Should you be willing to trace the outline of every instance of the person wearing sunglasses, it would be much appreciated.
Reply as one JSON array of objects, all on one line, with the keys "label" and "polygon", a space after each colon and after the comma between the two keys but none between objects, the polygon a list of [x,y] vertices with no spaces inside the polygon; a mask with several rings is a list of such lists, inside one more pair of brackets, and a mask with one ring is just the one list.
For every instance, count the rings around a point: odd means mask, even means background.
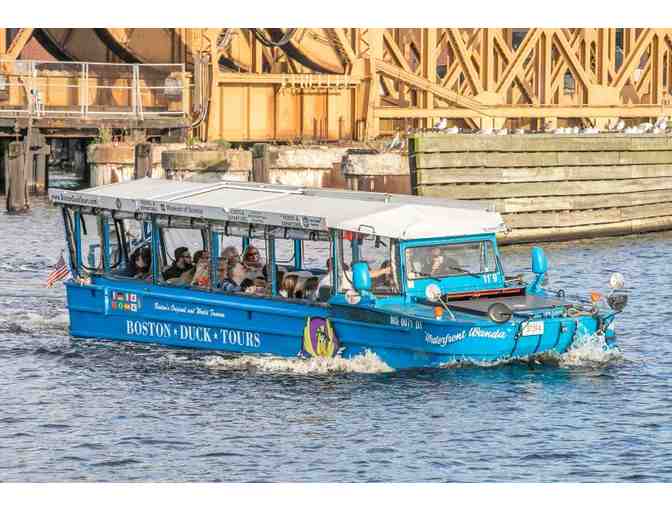
[{"label": "person wearing sunglasses", "polygon": [[242,262],[247,273],[247,278],[254,280],[255,278],[264,277],[264,266],[258,249],[252,245],[248,245],[243,253]]}]

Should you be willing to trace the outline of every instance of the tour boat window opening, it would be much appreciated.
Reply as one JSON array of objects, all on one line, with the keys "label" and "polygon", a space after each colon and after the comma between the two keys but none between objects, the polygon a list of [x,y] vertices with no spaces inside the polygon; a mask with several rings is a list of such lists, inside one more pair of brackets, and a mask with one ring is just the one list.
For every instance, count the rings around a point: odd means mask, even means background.
[{"label": "tour boat window opening", "polygon": [[97,215],[80,213],[78,216],[81,223],[80,233],[80,237],[82,260],[80,261],[83,269],[90,273],[103,273],[103,241],[102,230],[103,226],[102,219]]},{"label": "tour boat window opening", "polygon": [[339,263],[338,272],[339,292],[346,292],[353,288],[351,267],[354,262],[363,261],[368,265],[372,280],[371,293],[383,295],[396,294],[400,292],[397,257],[394,250],[398,250],[398,244],[394,239],[349,231],[342,233],[339,237]]},{"label": "tour boat window opening", "polygon": [[201,286],[209,284],[209,271],[205,263],[209,260],[207,250],[208,244],[207,240],[208,230],[204,228],[170,227],[160,227],[160,259],[161,263],[160,272],[160,280],[170,285],[189,286],[195,285]]},{"label": "tour boat window opening", "polygon": [[151,280],[151,223],[147,221],[128,218],[114,218],[114,235],[110,237],[117,240],[116,245],[111,243],[110,256],[111,264],[110,271],[113,276],[118,277],[140,278],[149,281]]}]

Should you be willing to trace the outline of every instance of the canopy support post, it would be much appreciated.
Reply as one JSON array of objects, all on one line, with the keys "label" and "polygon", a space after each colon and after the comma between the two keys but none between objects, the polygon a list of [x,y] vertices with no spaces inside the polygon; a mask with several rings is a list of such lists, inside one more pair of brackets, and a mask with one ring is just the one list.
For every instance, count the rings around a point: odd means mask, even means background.
[{"label": "canopy support post", "polygon": [[105,273],[109,273],[111,264],[110,263],[110,231],[108,218],[104,215],[99,215],[99,221],[101,222],[102,244],[102,248],[103,268]]},{"label": "canopy support post", "polygon": [[303,254],[303,242],[299,239],[294,239],[294,252],[295,270],[302,270]]},{"label": "canopy support post", "polygon": [[[158,256],[160,248],[159,234],[159,227],[157,221],[156,216],[152,214],[151,229],[151,259],[152,281],[154,285],[158,284],[160,279],[159,264],[159,256]],[[146,233],[146,229],[144,229]]]},{"label": "canopy support post", "polygon": [[82,262],[82,254],[81,231],[81,224],[82,218],[81,213],[78,209],[74,214],[74,221],[75,253],[75,269],[78,276],[80,275],[80,270]]},{"label": "canopy support post", "polygon": [[275,244],[275,240],[273,237],[266,235],[266,240],[267,270],[267,275],[272,283],[272,295],[275,296],[278,294],[277,269],[276,263]]},{"label": "canopy support post", "polygon": [[219,251],[219,234],[213,230],[211,225],[208,226],[208,231],[210,242],[211,249],[210,266],[210,279],[212,288],[217,288],[220,282],[219,281],[218,267],[220,254]]}]

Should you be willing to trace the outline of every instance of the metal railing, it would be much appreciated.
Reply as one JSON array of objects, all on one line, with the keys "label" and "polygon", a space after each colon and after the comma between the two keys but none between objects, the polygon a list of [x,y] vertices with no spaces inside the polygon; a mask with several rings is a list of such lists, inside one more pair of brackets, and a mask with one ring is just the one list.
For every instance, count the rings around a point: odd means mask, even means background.
[{"label": "metal railing", "polygon": [[42,118],[48,117],[109,118],[127,118],[135,120],[164,117],[187,117],[189,113],[189,99],[190,85],[184,64],[123,64],[115,63],[24,61],[0,61],[0,117],[7,116]]}]

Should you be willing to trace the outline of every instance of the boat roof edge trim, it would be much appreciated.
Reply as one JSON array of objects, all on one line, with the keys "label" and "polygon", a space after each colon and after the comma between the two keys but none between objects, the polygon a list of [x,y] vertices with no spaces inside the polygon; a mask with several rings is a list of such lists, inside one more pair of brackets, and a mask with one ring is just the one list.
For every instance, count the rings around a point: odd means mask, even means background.
[{"label": "boat roof edge trim", "polygon": [[[171,215],[216,221],[242,222],[314,230],[327,230],[331,229],[357,231],[404,240],[494,233],[506,229],[501,215],[473,202],[450,200],[432,200],[419,197],[379,193],[333,190],[229,181],[213,183],[198,183],[147,178],[77,191],[65,190],[49,190],[49,198],[54,203],[136,213]],[[153,188],[160,190],[150,194]],[[344,210],[352,212],[344,216]]]}]

